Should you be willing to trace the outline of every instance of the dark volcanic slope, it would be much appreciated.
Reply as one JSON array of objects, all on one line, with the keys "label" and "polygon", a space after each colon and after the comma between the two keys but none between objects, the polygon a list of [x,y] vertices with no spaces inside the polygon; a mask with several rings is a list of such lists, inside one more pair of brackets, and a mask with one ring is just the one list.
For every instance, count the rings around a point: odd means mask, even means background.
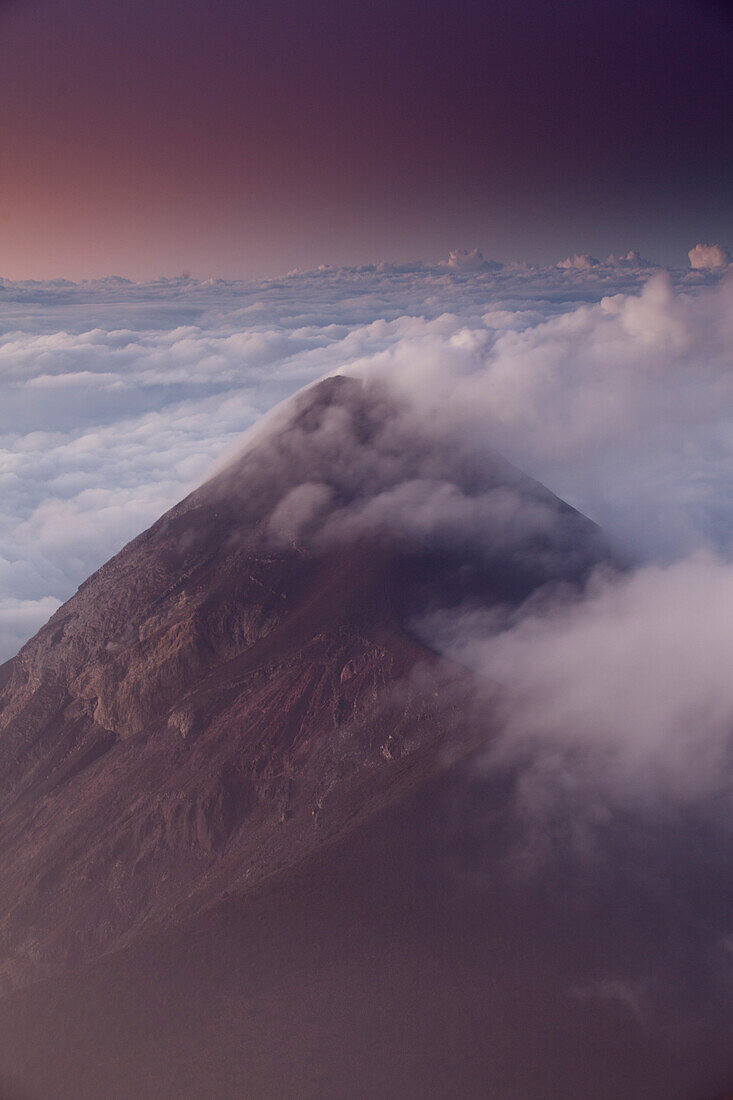
[{"label": "dark volcanic slope", "polygon": [[[334,378],[306,392],[240,460],[168,513],[97,572],[0,674],[1,948],[0,972],[12,986],[129,942],[143,927],[180,918],[296,859],[424,778],[451,729],[461,725],[450,692],[431,682],[428,692],[408,676],[416,666],[437,661],[408,631],[411,613],[471,596],[488,602],[517,601],[561,567],[576,574],[597,552],[594,527],[497,457],[480,464],[419,435],[390,402],[348,379]],[[365,504],[407,485],[434,485],[438,477],[468,499],[500,501],[502,521],[495,550],[397,530],[404,506],[390,528],[359,519]],[[330,494],[330,521],[342,525],[330,539],[310,535],[301,497],[316,485]],[[519,528],[507,544],[507,495],[542,515],[541,530]],[[297,531],[280,502],[296,500]]]}]

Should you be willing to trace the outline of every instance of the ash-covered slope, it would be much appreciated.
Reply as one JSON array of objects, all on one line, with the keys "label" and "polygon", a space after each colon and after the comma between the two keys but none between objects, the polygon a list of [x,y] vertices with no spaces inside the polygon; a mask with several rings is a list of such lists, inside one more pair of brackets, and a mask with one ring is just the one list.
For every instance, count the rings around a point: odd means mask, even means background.
[{"label": "ash-covered slope", "polygon": [[330,378],[282,408],[240,459],[172,510],[93,575],[1,672],[0,758],[2,974],[14,986],[130,942],[146,927],[173,922],[291,862],[358,822],[433,772],[438,755],[461,753],[477,734],[453,698],[465,695],[410,629],[415,615],[462,600],[515,604],[547,579],[576,578],[602,553],[594,526],[489,451],[483,457],[422,431],[394,401],[354,380]]}]

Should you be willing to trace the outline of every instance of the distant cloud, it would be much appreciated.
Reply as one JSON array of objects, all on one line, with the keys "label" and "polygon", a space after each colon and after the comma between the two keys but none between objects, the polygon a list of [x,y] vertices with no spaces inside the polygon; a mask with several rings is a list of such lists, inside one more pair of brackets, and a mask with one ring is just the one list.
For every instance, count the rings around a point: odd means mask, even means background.
[{"label": "distant cloud", "polygon": [[557,266],[562,269],[568,269],[587,270],[599,266],[600,261],[591,255],[585,254],[574,254],[559,262]]},{"label": "distant cloud", "polygon": [[488,261],[478,249],[470,250],[453,250],[449,252],[448,266],[451,270],[467,272],[486,270],[499,270],[503,265],[495,261]]},{"label": "distant cloud", "polygon": [[618,256],[612,254],[607,258],[606,263],[612,266],[616,266],[636,268],[646,268],[655,266],[651,261],[641,256],[639,252],[635,250],[630,250],[625,254]]},{"label": "distant cloud", "polygon": [[727,249],[717,244],[697,244],[688,253],[691,269],[715,269],[725,267],[731,263],[731,256]]}]

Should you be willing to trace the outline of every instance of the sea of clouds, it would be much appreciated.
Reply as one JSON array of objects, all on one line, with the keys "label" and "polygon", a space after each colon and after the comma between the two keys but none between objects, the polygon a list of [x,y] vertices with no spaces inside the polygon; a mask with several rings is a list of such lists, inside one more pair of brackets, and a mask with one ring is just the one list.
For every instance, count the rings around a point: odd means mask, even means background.
[{"label": "sea of clouds", "polygon": [[529,303],[541,305],[537,317],[560,314],[574,302],[597,298],[603,284],[633,290],[641,282],[637,273],[620,271],[597,278],[594,289],[564,274],[480,271],[474,259],[454,255],[451,266],[318,271],[293,274],[281,280],[245,284],[177,279],[138,284],[115,278],[81,284],[64,281],[0,283],[0,482],[3,506],[0,516],[0,660],[11,656],[86,576],[204,477],[262,413],[310,381],[357,361],[362,362],[395,348],[430,344],[437,355],[464,326],[480,327],[487,305],[521,313]]},{"label": "sea of clouds", "polygon": [[723,267],[664,273],[631,255],[602,265],[592,259],[542,270],[485,263],[479,253],[455,253],[443,264],[320,269],[254,284],[178,278],[139,285],[115,278],[93,282],[0,283],[0,658],[11,656],[88,574],[201,480],[264,412],[307,383],[336,371],[380,377],[413,404],[416,414],[443,432],[474,433],[602,525],[610,535],[646,558],[672,561],[702,546],[728,554],[733,508],[731,338],[733,287]]},{"label": "sea of clouds", "polygon": [[[232,454],[263,413],[308,383],[336,371],[368,379],[397,396],[416,434],[436,440],[436,453],[496,450],[599,524],[635,569],[620,575],[598,574],[580,597],[530,606],[499,628],[469,607],[425,627],[445,650],[476,669],[506,712],[494,760],[524,763],[521,797],[529,814],[545,814],[552,799],[571,806],[567,784],[598,791],[593,806],[664,798],[720,800],[731,773],[733,610],[733,279],[716,251],[716,265],[669,272],[647,265],[633,254],[603,264],[584,256],[544,270],[486,264],[478,253],[454,253],[445,264],[297,271],[282,279],[250,284],[179,279],[137,285],[116,278],[92,283],[3,283],[0,289],[0,486],[0,657],[9,658],[86,576]],[[399,481],[366,505],[362,517],[399,516],[402,527],[421,535],[458,526],[474,534],[484,514],[474,500],[424,475]],[[328,488],[315,483],[282,504],[274,525],[328,513]],[[495,528],[506,513],[506,501],[490,494],[481,504]]]}]

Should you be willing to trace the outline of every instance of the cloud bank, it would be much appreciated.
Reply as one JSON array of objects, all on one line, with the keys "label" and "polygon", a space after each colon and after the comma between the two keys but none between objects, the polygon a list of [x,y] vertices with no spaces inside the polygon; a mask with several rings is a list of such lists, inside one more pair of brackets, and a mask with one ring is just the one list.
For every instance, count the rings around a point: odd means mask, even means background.
[{"label": "cloud bank", "polygon": [[488,767],[518,768],[521,776],[517,791],[519,809],[532,820],[561,816],[573,819],[576,829],[605,822],[611,812],[658,813],[660,809],[692,807],[733,824],[733,680],[729,671],[733,641],[733,564],[702,552],[669,566],[647,565],[619,576],[602,571],[593,576],[583,596],[556,598],[525,608],[507,624],[479,612],[444,615],[428,625],[428,632],[444,651],[477,671],[501,732],[485,760]]}]

